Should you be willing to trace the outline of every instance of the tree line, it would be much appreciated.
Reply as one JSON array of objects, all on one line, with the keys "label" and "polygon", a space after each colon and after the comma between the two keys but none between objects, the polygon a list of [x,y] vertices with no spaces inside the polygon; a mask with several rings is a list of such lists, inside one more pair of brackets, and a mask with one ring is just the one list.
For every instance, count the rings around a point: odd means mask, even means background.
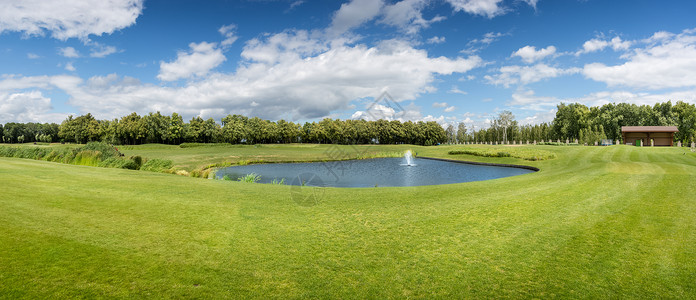
[{"label": "tree line", "polygon": [[307,122],[303,124],[280,120],[276,122],[254,117],[250,118],[242,115],[229,115],[221,119],[221,124],[210,118],[194,117],[186,123],[180,114],[164,115],[157,112],[142,116],[135,113],[113,120],[98,120],[89,113],[78,117],[70,116],[60,124],[16,123],[6,123],[4,129],[0,125],[0,135],[4,143],[53,142],[86,143],[93,141],[100,141],[119,145],[126,144],[131,145],[148,143],[179,144],[187,142],[196,143],[228,143],[237,144],[286,143],[385,144],[400,144],[433,145],[446,142],[445,130],[436,122],[407,122],[380,120],[375,121],[357,120],[343,120],[326,118],[318,122]]},{"label": "tree line", "polygon": [[591,144],[605,139],[622,140],[621,126],[676,126],[679,131],[675,135],[675,141],[681,141],[686,144],[694,141],[696,134],[696,105],[680,101],[673,105],[670,101],[658,103],[652,106],[623,103],[611,103],[595,107],[588,107],[579,103],[568,104],[564,103],[557,105],[557,112],[552,122],[529,125],[519,125],[510,111],[503,111],[492,121],[490,127],[476,130],[468,127],[463,123],[459,123],[457,127],[449,125],[446,130],[448,143],[479,142],[491,142],[568,140]]},{"label": "tree line", "polygon": [[675,135],[675,141],[692,142],[696,133],[696,106],[682,101],[673,104],[669,101],[651,106],[622,103],[611,103],[596,107],[588,107],[580,103],[558,104],[554,121],[540,124],[520,125],[511,112],[504,111],[494,118],[489,127],[480,129],[468,128],[465,123],[451,124],[445,129],[435,122],[343,120],[326,118],[321,121],[301,124],[283,120],[273,121],[239,115],[229,115],[221,119],[220,124],[211,118],[194,117],[186,123],[180,114],[164,115],[158,112],[141,116],[135,113],[113,120],[97,120],[90,113],[77,117],[70,116],[59,125],[54,123],[14,123],[0,124],[0,136],[3,143],[57,142],[86,143],[92,141],[101,141],[113,144],[138,144],[149,143],[180,144],[185,142],[208,143],[220,142],[238,144],[283,143],[396,144],[434,145],[441,143],[477,143],[522,141],[577,140],[581,143],[591,143],[605,139],[621,140],[621,126],[677,126],[679,131]]}]

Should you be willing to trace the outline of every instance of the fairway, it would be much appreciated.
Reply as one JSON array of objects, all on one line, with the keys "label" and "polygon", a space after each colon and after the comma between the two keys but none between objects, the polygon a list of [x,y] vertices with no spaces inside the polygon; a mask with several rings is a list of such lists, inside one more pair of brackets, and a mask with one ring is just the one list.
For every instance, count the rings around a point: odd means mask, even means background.
[{"label": "fairway", "polygon": [[[160,173],[70,165],[24,159],[0,158],[0,298],[91,298],[95,297],[146,298],[487,298],[696,298],[696,156],[685,148],[546,146],[508,147],[531,151],[543,150],[555,154],[553,160],[529,161],[512,157],[496,158],[447,154],[464,146],[402,146],[359,146],[374,153],[402,152],[411,149],[420,156],[487,162],[522,164],[541,168],[539,172],[494,180],[446,185],[397,188],[324,188],[318,195],[318,205],[302,206],[293,201],[290,186],[210,180]],[[327,160],[329,145],[229,146],[179,149],[175,146],[147,145],[121,148],[126,155],[171,159],[175,166],[190,170],[204,165],[258,159],[277,161]],[[347,152],[354,147],[341,146]]]}]

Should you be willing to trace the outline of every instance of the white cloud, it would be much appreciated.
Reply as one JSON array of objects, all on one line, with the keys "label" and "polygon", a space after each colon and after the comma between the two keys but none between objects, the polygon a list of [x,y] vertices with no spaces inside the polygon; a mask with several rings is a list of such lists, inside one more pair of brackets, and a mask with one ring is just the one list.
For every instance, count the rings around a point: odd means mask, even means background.
[{"label": "white cloud", "polygon": [[115,53],[118,52],[117,47],[102,45],[98,43],[93,43],[93,47],[90,54],[91,57],[100,58],[102,58]]},{"label": "white cloud", "polygon": [[474,54],[484,49],[494,42],[498,40],[502,37],[508,35],[503,33],[497,32],[489,32],[485,34],[479,39],[473,39],[467,43],[467,48],[460,51],[460,53],[467,54]]},{"label": "white cloud", "polygon": [[198,44],[194,43],[190,43],[191,52],[179,52],[175,61],[169,63],[165,62],[160,62],[160,71],[156,78],[165,81],[172,81],[184,78],[189,78],[193,76],[204,76],[212,69],[216,67],[227,59],[223,54],[221,49],[216,48],[216,43],[202,42]]},{"label": "white cloud", "polygon": [[454,106],[450,106],[444,109],[446,110],[443,111],[447,112],[451,112],[455,110],[457,108]]},{"label": "white cloud", "polygon": [[[423,18],[421,11],[429,2],[425,0],[403,0],[390,5],[386,5],[383,9],[383,16],[380,22],[386,24],[400,28],[403,31],[409,34],[416,34],[420,29],[429,27],[432,23],[444,20],[445,18],[441,16],[435,16],[432,20],[427,20]],[[444,37],[442,41],[444,42]]]},{"label": "white cloud", "polygon": [[53,38],[64,40],[71,38],[87,39],[88,35],[95,35],[110,34],[117,30],[125,28],[134,24],[137,17],[141,14],[143,7],[143,0],[112,0],[108,1],[98,0],[64,1],[18,0],[5,0],[0,3],[0,32],[9,31],[22,32],[28,36],[35,35],[43,35],[48,31]]},{"label": "white cloud", "polygon": [[526,3],[531,6],[535,9],[536,9],[536,7],[538,0],[522,0]]},{"label": "white cloud", "polygon": [[562,101],[557,98],[553,97],[549,97],[537,96],[533,90],[518,90],[510,97],[512,98],[507,104],[511,106],[520,106],[524,109],[529,110],[546,111],[554,107]]},{"label": "white cloud", "polygon": [[637,88],[656,89],[690,87],[696,87],[696,36],[687,31],[677,35],[662,33],[656,33],[650,40],[654,42],[642,48],[637,48],[621,57],[628,61],[620,65],[608,66],[602,63],[592,63],[584,66],[583,73],[587,78],[605,83],[610,86],[624,86]]},{"label": "white cloud", "polygon": [[433,37],[428,39],[427,42],[427,43],[432,44],[437,44],[444,43],[445,41],[445,37],[435,36]]},{"label": "white cloud", "polygon": [[[625,91],[603,91],[591,93],[580,97],[570,98],[560,98],[549,96],[537,96],[533,90],[519,90],[512,94],[512,98],[507,104],[511,106],[516,106],[522,109],[543,112],[547,112],[554,109],[560,102],[571,103],[580,103],[590,107],[593,106],[601,106],[610,103],[629,103],[639,105],[651,105],[668,101],[683,101],[691,103],[696,103],[696,89],[691,90],[675,91],[657,94],[647,93],[637,93]],[[549,121],[549,119],[543,119]]]},{"label": "white cloud", "polygon": [[449,105],[445,102],[434,102],[432,105],[432,107],[437,108],[444,108],[448,106]]},{"label": "white cloud", "polygon": [[53,109],[51,105],[51,100],[43,96],[42,92],[34,90],[26,92],[14,93],[9,94],[0,92],[0,120],[7,122],[58,122],[62,121],[67,116],[63,114],[48,113]]},{"label": "white cloud", "polygon": [[490,83],[497,85],[502,85],[507,88],[513,85],[519,84],[524,85],[540,81],[545,79],[559,77],[557,76],[579,73],[582,69],[576,68],[562,69],[553,67],[541,63],[531,66],[504,66],[499,69],[499,74],[491,76],[489,74],[483,77]]},{"label": "white cloud", "polygon": [[299,6],[305,3],[305,1],[303,0],[297,0],[293,2],[292,2],[289,8],[291,10],[298,6]]},{"label": "white cloud", "polygon": [[103,48],[95,49],[88,56],[100,58],[108,56],[117,52],[118,51],[116,47],[110,46],[104,46]]},{"label": "white cloud", "polygon": [[463,95],[467,95],[468,93],[465,91],[461,90],[456,86],[452,86],[452,87],[449,91],[449,93],[459,94]]},{"label": "white cloud", "polygon": [[32,59],[37,59],[42,57],[38,55],[33,53],[27,53],[27,58]]},{"label": "white cloud", "polygon": [[59,54],[65,57],[70,58],[79,58],[80,56],[79,52],[74,48],[72,47],[67,47],[63,48],[59,48]]},{"label": "white cloud", "polygon": [[268,36],[263,39],[253,39],[247,42],[241,55],[244,59],[261,63],[274,64],[285,61],[292,61],[318,54],[329,49],[328,43],[313,36],[307,30],[298,30],[296,31],[288,31]]},{"label": "white cloud", "polygon": [[[231,24],[223,26],[218,30],[220,34],[222,34],[225,38],[221,43],[222,46],[228,46],[234,43],[238,38],[236,34],[237,25]],[[294,3],[290,6],[293,7]]]},{"label": "white cloud", "polygon": [[533,46],[526,46],[519,49],[510,56],[513,57],[517,56],[521,58],[525,62],[530,64],[542,59],[548,56],[556,53],[556,49],[554,46],[550,46],[538,50]]},{"label": "white cloud", "polygon": [[610,47],[615,51],[628,50],[634,42],[628,41],[624,41],[619,37],[617,36],[608,41],[600,38],[596,38],[586,41],[583,45],[583,49],[575,53],[576,56],[587,53],[595,52],[604,50],[605,48]]},{"label": "white cloud", "polygon": [[462,11],[471,14],[484,16],[490,18],[503,14],[507,11],[501,5],[504,0],[445,0],[454,8],[455,12]]},{"label": "white cloud", "polygon": [[339,10],[335,12],[329,32],[333,33],[335,35],[339,35],[343,33],[359,26],[366,22],[376,18],[384,5],[383,0],[352,0],[351,2],[342,4]]},{"label": "white cloud", "polygon": [[[421,95],[435,90],[431,83],[441,74],[464,73],[482,64],[480,57],[459,58],[429,57],[425,50],[414,48],[406,42],[394,40],[385,41],[375,46],[337,44],[332,41],[311,41],[296,37],[292,31],[250,42],[244,50],[242,63],[234,73],[213,73],[189,82],[180,87],[172,87],[143,84],[133,78],[112,75],[91,77],[88,81],[75,76],[40,76],[30,77],[12,76],[0,78],[0,92],[31,88],[38,89],[60,89],[69,95],[69,104],[83,112],[90,112],[99,117],[108,119],[125,115],[134,111],[142,114],[158,110],[164,113],[177,112],[187,117],[199,115],[218,118],[230,113],[237,113],[271,119],[308,119],[324,117],[339,109],[346,109],[352,100],[376,97],[387,89],[396,102],[414,99]],[[165,79],[169,79],[191,74],[193,70],[184,67],[182,72],[161,72]],[[253,53],[252,49],[272,50],[270,55]],[[188,60],[192,54],[183,53],[183,59],[175,61],[171,65]],[[284,46],[273,46],[274,42]],[[193,49],[202,44],[194,44]]]},{"label": "white cloud", "polygon": [[76,71],[76,68],[74,67],[72,62],[67,62],[69,63],[66,63],[64,68],[66,69],[64,70],[71,71]]}]

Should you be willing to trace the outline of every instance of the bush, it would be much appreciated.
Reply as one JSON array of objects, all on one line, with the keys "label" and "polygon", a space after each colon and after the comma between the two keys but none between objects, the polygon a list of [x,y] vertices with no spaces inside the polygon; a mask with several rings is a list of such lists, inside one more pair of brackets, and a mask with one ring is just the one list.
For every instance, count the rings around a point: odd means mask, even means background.
[{"label": "bush", "polygon": [[147,161],[140,167],[140,171],[141,170],[156,172],[163,172],[168,170],[172,168],[174,163],[170,160],[162,159],[152,159]]},{"label": "bush", "polygon": [[238,179],[238,181],[242,182],[251,183],[256,183],[261,180],[261,176],[254,173],[250,173],[252,174],[248,174]]},{"label": "bush", "polygon": [[130,160],[133,161],[136,166],[136,170],[141,168],[143,164],[143,160],[141,156],[134,156],[130,157]]},{"label": "bush", "polygon": [[102,142],[89,142],[84,146],[79,149],[82,150],[86,150],[97,151],[101,154],[99,155],[100,160],[104,160],[111,157],[119,157],[121,154],[112,146],[106,143]]}]

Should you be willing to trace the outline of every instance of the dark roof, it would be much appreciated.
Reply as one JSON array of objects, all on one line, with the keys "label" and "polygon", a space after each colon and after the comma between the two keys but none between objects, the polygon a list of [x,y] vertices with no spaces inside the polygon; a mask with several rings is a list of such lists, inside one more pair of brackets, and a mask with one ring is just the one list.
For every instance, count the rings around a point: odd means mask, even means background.
[{"label": "dark roof", "polygon": [[622,126],[622,132],[678,132],[678,128],[675,126]]}]

